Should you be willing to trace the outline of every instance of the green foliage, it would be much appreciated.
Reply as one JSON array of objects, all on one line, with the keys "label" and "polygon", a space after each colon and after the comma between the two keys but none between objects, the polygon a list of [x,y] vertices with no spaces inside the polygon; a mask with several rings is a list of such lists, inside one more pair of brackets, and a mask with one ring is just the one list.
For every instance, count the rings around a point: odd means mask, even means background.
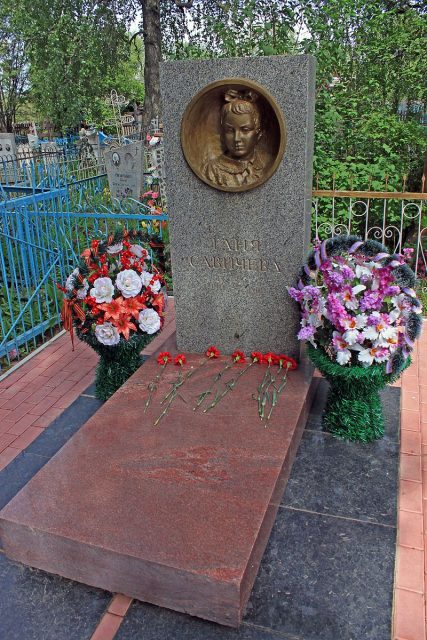
[{"label": "green foliage", "polygon": [[[311,35],[303,43],[303,50],[316,56],[318,61],[317,80],[315,146],[315,173],[320,188],[331,188],[333,178],[337,189],[366,189],[383,190],[387,184],[388,190],[401,190],[403,176],[407,176],[406,189],[419,189],[426,139],[426,134],[413,112],[425,104],[427,97],[425,80],[427,64],[423,43],[427,35],[426,18],[412,8],[401,11],[388,9],[383,3],[375,0],[360,0],[353,2],[346,0],[312,0],[303,4],[304,19]],[[398,106],[407,108],[405,117],[398,113]]]},{"label": "green foliage", "polygon": [[47,4],[42,0],[22,0],[13,8],[13,21],[26,43],[30,62],[30,72],[33,98],[41,114],[51,119],[57,128],[63,129],[68,126],[75,126],[86,114],[87,109],[92,106],[96,113],[97,102],[108,86],[108,81],[126,57],[128,44],[123,10],[130,4],[123,0],[107,3],[90,0],[79,1],[71,0],[52,0]]},{"label": "green foliage", "polygon": [[193,57],[222,57],[275,55],[292,52],[294,48],[293,28],[296,21],[296,10],[298,3],[293,0],[228,0],[224,2],[217,2],[210,0],[194,0],[191,12],[191,26],[186,14],[171,2],[161,3],[162,21],[162,34],[164,50],[167,56],[176,58]]},{"label": "green foliage", "polygon": [[[144,62],[143,43],[140,37],[133,38],[131,45],[125,44],[122,58],[118,62],[116,66],[108,71],[105,77],[104,93],[96,96],[86,108],[86,114],[88,121],[96,125],[97,129],[104,129],[108,134],[108,124],[111,120],[112,114],[111,106],[106,103],[105,96],[108,96],[111,90],[115,89],[119,95],[123,95],[127,100],[131,109],[134,103],[141,105],[144,100]],[[112,130],[115,134],[115,126]]]},{"label": "green foliage", "polygon": [[91,346],[100,357],[100,359],[96,369],[95,394],[98,399],[105,401],[140,367],[143,361],[140,355],[141,350],[151,341],[152,336],[146,335],[133,335],[127,340],[121,339],[118,345],[114,346],[108,346],[100,344],[92,333],[85,334],[78,332],[79,338]]},{"label": "green foliage", "polygon": [[[384,364],[373,365],[369,367],[356,366],[344,367],[333,361],[320,349],[315,349],[311,345],[307,345],[310,359],[328,381],[330,385],[326,405],[323,416],[323,427],[337,437],[349,440],[367,442],[380,438],[384,435],[384,421],[379,393],[386,385],[395,381],[400,375],[401,371],[396,374],[386,374]],[[403,365],[403,370],[410,365],[411,358],[408,358]]]},{"label": "green foliage", "polygon": [[27,83],[28,69],[26,50],[22,40],[14,28],[11,19],[11,0],[3,0],[0,6],[0,131],[12,131],[12,125],[15,120],[16,112],[19,105],[25,97],[28,87]]},{"label": "green foliage", "polygon": [[[404,1],[396,4],[383,0],[274,0],[229,0],[222,2],[195,0],[191,10],[184,12],[169,2],[162,3],[162,36],[166,55],[175,58],[268,55],[300,52],[314,54],[317,59],[316,121],[314,166],[315,182],[320,188],[390,190],[401,190],[403,183],[407,190],[419,190],[427,135],[418,118],[427,100],[425,42],[427,34],[427,23],[420,5]],[[391,213],[397,221],[399,215],[397,209]]]}]

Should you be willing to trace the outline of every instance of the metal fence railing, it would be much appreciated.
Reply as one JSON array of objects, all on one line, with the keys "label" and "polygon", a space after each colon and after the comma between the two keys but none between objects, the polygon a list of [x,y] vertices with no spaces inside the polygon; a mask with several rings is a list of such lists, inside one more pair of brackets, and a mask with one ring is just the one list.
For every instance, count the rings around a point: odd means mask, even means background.
[{"label": "metal fence railing", "polygon": [[314,189],[313,197],[312,237],[322,239],[345,233],[351,233],[380,241],[392,251],[401,252],[404,247],[412,247],[414,251],[414,268],[418,276],[426,276],[427,266],[427,193],[322,190]]},{"label": "metal fence railing", "polygon": [[129,200],[122,202],[110,199],[105,168],[98,163],[66,161],[52,163],[20,162],[0,162],[0,369],[9,366],[14,359],[19,359],[48,339],[58,330],[62,294],[57,290],[56,283],[62,284],[75,267],[80,255],[92,237],[108,237],[120,223],[131,229],[145,227],[149,233],[157,232],[161,237],[167,216],[137,201]]},{"label": "metal fence railing", "polygon": [[[111,198],[104,166],[92,158],[61,158],[49,159],[46,155],[40,159],[0,160],[0,365],[7,366],[16,358],[20,358],[58,331],[61,297],[55,283],[63,283],[74,268],[79,256],[92,237],[108,237],[119,223],[131,228],[145,228],[162,236],[167,215],[158,211],[155,206],[147,206],[135,200],[118,201]],[[322,190],[316,188],[313,192],[312,238],[324,238],[343,233],[353,233],[383,242],[391,250],[401,251],[405,247],[412,246],[415,250],[414,268],[419,276],[426,276],[427,270],[427,193]]]},{"label": "metal fence railing", "polygon": [[134,213],[110,212],[86,213],[61,209],[61,203],[67,202],[64,188],[51,193],[58,206],[57,210],[49,212],[46,199],[40,199],[46,194],[36,194],[30,203],[15,204],[14,211],[9,207],[0,207],[0,358],[8,365],[12,359],[21,357],[51,337],[60,326],[60,309],[62,296],[55,284],[63,284],[78,262],[79,256],[93,237],[108,237],[120,223],[131,229],[145,227],[149,233],[156,231],[162,233],[161,223],[167,220],[167,215],[150,214],[143,205],[139,205],[139,211]]},{"label": "metal fence railing", "polygon": [[93,157],[67,157],[60,153],[45,154],[36,157],[0,158],[0,200],[12,199],[23,193],[34,193],[44,190],[51,190],[67,184],[81,180],[105,175],[105,164]]}]

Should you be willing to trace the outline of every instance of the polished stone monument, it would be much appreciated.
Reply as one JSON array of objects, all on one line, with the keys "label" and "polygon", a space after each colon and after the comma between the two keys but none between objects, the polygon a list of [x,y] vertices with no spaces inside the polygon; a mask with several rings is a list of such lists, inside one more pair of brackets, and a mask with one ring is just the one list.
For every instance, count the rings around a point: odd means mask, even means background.
[{"label": "polished stone monument", "polygon": [[165,152],[168,204],[170,212],[171,255],[174,279],[178,347],[190,351],[204,351],[208,341],[229,354],[237,347],[249,353],[253,349],[281,351],[298,357],[299,345],[296,339],[300,313],[287,294],[286,287],[294,283],[297,272],[307,253],[310,233],[315,76],[315,60],[310,56],[275,57],[168,62],[161,64],[161,81],[164,109]]},{"label": "polished stone monument", "polygon": [[[297,355],[298,311],[289,303],[285,288],[292,283],[305,254],[309,236],[314,77],[313,58],[275,58],[166,63],[162,71],[165,113],[166,173],[171,225],[174,287],[180,350],[187,349],[187,366],[195,368],[180,390],[180,396],[159,424],[162,401],[177,380],[177,367],[167,366],[146,412],[150,381],[158,379],[159,367],[154,354],[65,445],[0,512],[0,537],[6,554],[15,560],[91,585],[234,627],[239,626],[253,585],[307,417],[313,391],[311,367],[304,361],[291,373],[268,423],[259,421],[257,392],[266,368],[252,365],[238,381],[226,354],[208,363],[201,353],[212,343],[226,352],[235,348],[279,351]],[[215,375],[232,390],[213,411],[194,410],[197,401],[210,386]],[[176,354],[175,336],[171,334],[159,348]]]}]

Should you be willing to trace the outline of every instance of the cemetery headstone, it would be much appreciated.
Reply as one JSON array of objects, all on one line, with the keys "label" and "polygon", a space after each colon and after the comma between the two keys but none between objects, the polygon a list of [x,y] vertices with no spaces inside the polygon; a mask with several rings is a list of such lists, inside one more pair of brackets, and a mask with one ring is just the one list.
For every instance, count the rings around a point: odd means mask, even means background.
[{"label": "cemetery headstone", "polygon": [[143,190],[143,171],[144,149],[142,140],[130,144],[116,147],[104,152],[106,167],[111,195],[116,198],[122,199],[127,197],[138,199]]},{"label": "cemetery headstone", "polygon": [[[264,372],[258,367],[247,368],[232,397],[215,411],[195,411],[193,402],[185,402],[168,412],[157,428],[162,398],[168,398],[177,379],[176,367],[168,367],[160,377],[156,354],[144,364],[0,512],[0,536],[8,557],[87,584],[232,626],[240,624],[304,426],[313,391],[311,369],[303,364],[290,375],[278,409],[264,429],[257,410],[256,395]],[[162,73],[168,197],[170,202],[174,286],[180,351],[186,349],[187,365],[200,374],[185,377],[187,399],[203,398],[214,374],[217,381],[232,364],[225,354],[209,363],[197,353],[213,343],[224,351],[235,349],[284,352],[292,356],[299,350],[294,337],[298,324],[298,311],[288,304],[285,286],[293,283],[309,240],[314,101],[314,59],[302,57],[164,63]],[[142,182],[143,142],[112,149],[105,154],[112,193],[137,196]],[[159,347],[177,351],[172,335]],[[150,380],[157,380],[155,399],[149,402]],[[131,161],[123,168],[128,152]]]},{"label": "cemetery headstone", "polygon": [[14,183],[17,178],[17,169],[16,165],[17,151],[15,136],[13,133],[0,133],[0,182],[10,184]]},{"label": "cemetery headstone", "polygon": [[292,285],[308,249],[310,234],[315,78],[315,59],[310,56],[274,56],[261,58],[166,62],[161,64],[161,84],[164,109],[165,153],[168,204],[171,212],[170,231],[178,345],[180,349],[195,352],[205,350],[208,341],[229,354],[235,349],[285,352],[293,356],[299,355],[299,345],[296,339],[300,313],[287,294],[286,287]]},{"label": "cemetery headstone", "polygon": [[15,135],[12,133],[0,133],[0,159],[9,160],[15,157],[17,153],[17,149],[15,139]]}]

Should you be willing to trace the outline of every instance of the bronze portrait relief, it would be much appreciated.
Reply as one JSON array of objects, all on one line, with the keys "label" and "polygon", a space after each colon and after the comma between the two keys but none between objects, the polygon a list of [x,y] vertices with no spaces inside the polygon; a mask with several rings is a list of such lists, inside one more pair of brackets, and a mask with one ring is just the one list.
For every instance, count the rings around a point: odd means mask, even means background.
[{"label": "bronze portrait relief", "polygon": [[276,170],[284,153],[286,137],[284,120],[280,110],[273,98],[264,88],[257,84],[247,80],[237,78],[219,81],[207,86],[193,98],[185,111],[181,128],[181,144],[186,161],[197,176],[210,186],[223,191],[238,192],[248,190],[263,184]]}]

